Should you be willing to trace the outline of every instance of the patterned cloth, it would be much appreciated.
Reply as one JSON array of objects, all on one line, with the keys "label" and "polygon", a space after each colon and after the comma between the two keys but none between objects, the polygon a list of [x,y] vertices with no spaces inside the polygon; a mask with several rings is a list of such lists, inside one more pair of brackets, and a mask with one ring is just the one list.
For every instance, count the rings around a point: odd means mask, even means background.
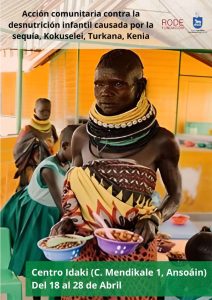
[{"label": "patterned cloth", "polygon": [[138,218],[153,213],[156,209],[151,200],[151,196],[155,188],[156,182],[156,173],[149,168],[124,161],[116,160],[95,160],[81,167],[74,167],[67,175],[62,202],[65,213],[64,217],[67,216],[72,219],[78,231],[92,231],[100,226],[94,219],[92,212],[95,211],[107,224],[110,227],[124,228],[133,231]]},{"label": "patterned cloth", "polygon": [[[156,180],[156,173],[149,168],[124,161],[118,160],[95,160],[82,167],[72,169],[67,175],[64,188],[63,207],[66,212],[64,216],[71,218],[75,225],[78,233],[85,234],[89,234],[96,228],[101,227],[93,217],[92,211],[95,211],[107,224],[110,227],[124,228],[133,231],[138,216],[152,213],[156,209],[151,202],[151,196],[155,188]],[[79,261],[155,261],[157,258],[157,250],[155,240],[147,245],[139,247],[130,255],[117,256],[109,255],[102,251],[97,245],[95,238],[87,242],[80,255],[76,260]],[[62,300],[92,299],[97,300],[111,299],[130,300],[156,300],[156,297],[80,297],[72,296],[74,297],[62,297]]]},{"label": "patterned cloth", "polygon": [[[31,125],[28,125],[23,128],[19,134],[13,153],[15,161],[15,164],[18,169],[14,176],[14,178],[20,177],[20,181],[19,186],[17,190],[28,185],[34,170],[41,161],[47,157],[53,154],[53,147],[58,139],[55,127],[50,123],[50,129],[48,123],[48,130],[46,130],[46,124],[42,124],[38,127],[32,124],[36,123],[31,121]],[[45,130],[42,130],[42,126],[44,126]]]}]

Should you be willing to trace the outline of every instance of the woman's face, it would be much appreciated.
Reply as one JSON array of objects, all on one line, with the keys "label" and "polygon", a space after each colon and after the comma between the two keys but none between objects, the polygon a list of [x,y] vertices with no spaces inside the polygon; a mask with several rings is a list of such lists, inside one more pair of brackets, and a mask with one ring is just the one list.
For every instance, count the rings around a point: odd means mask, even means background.
[{"label": "woman's face", "polygon": [[95,75],[94,86],[94,91],[98,107],[100,108],[103,114],[108,115],[114,115],[119,114],[128,110],[132,108],[131,106],[134,104],[137,90],[137,86],[135,82],[135,73],[136,72],[132,71],[127,74],[124,74],[119,71],[109,68],[105,68],[101,67],[96,69]]}]

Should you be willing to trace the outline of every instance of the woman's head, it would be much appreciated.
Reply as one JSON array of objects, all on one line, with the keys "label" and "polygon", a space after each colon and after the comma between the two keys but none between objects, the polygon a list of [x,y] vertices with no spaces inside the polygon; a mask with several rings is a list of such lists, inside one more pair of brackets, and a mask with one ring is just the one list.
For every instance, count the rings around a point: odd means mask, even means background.
[{"label": "woman's head", "polygon": [[137,103],[146,85],[146,81],[143,77],[143,66],[141,61],[138,55],[131,50],[121,49],[116,49],[111,51],[110,51],[102,56],[96,68],[94,85],[95,83],[95,95],[98,106],[103,114],[108,115],[119,114],[133,108]]},{"label": "woman's head", "polygon": [[199,232],[190,238],[186,244],[185,251],[185,253],[187,260],[194,261],[212,261],[212,232]]},{"label": "woman's head", "polygon": [[45,121],[43,120],[48,120],[50,116],[51,112],[51,103],[49,99],[45,98],[38,98],[35,103],[34,113],[36,117],[40,120]]},{"label": "woman's head", "polygon": [[114,49],[104,54],[100,59],[99,63],[98,63],[96,68],[105,68],[114,69],[121,72],[128,73],[134,70],[137,70],[139,79],[140,77],[143,69],[143,65],[138,55],[134,52],[130,50],[126,49]]}]

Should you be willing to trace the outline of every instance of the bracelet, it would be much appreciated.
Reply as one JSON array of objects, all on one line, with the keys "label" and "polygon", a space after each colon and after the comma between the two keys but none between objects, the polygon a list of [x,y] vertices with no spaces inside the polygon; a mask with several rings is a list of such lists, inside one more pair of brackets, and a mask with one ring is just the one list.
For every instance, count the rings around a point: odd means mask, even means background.
[{"label": "bracelet", "polygon": [[158,226],[163,222],[162,215],[160,211],[156,211],[153,213],[148,215],[147,213],[147,215],[139,216],[139,220],[147,219],[152,221],[156,226]]}]

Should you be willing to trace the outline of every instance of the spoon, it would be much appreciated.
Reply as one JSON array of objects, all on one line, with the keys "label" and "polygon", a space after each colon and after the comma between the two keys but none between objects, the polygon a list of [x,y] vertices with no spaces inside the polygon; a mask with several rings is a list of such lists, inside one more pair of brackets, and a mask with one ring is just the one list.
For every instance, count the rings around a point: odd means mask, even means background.
[{"label": "spoon", "polygon": [[115,240],[114,236],[111,233],[109,228],[105,222],[97,213],[93,211],[93,213],[92,211],[93,216],[98,223],[101,224],[101,225],[104,229],[105,234],[109,240],[110,239]]},{"label": "spoon", "polygon": [[87,236],[86,237],[73,235],[71,234],[65,234],[67,235],[51,237],[47,242],[46,244],[48,248],[54,247],[62,243],[69,242],[78,242],[82,241],[83,242],[93,238],[95,236],[91,235]]}]

